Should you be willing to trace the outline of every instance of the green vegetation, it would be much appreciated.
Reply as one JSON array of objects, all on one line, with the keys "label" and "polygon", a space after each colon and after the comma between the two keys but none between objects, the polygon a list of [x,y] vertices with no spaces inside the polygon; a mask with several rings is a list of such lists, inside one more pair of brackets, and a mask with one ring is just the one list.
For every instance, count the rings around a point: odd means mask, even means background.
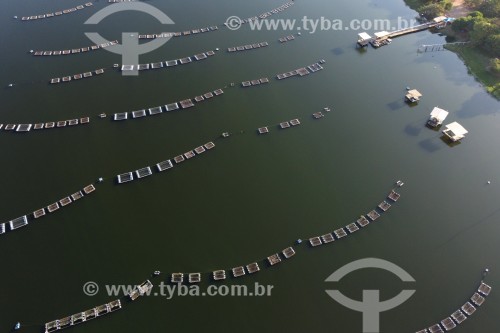
[{"label": "green vegetation", "polygon": [[[497,58],[500,53],[500,0],[465,0],[464,4],[471,10],[466,17],[459,18],[452,23],[451,28],[446,28],[442,32],[447,35],[447,40],[460,41],[469,41],[470,43],[465,46],[458,47],[450,46],[448,48],[459,55],[468,67],[470,71],[479,81],[485,85],[488,91],[500,100],[500,60]],[[451,4],[450,0],[404,0],[408,5],[429,19],[442,15],[451,8]]]}]

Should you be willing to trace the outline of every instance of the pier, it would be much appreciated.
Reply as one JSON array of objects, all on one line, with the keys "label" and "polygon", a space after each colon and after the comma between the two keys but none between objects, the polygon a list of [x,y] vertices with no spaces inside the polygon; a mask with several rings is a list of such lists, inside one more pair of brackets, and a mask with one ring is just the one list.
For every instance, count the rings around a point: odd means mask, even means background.
[{"label": "pier", "polygon": [[251,80],[249,81],[245,81],[241,82],[241,86],[244,87],[256,86],[258,85],[265,84],[270,82],[268,78],[267,77],[263,77],[263,78]]},{"label": "pier", "polygon": [[323,69],[325,69],[321,66],[320,62],[323,63],[322,61],[311,64],[305,67],[299,68],[298,69],[276,75],[276,79],[280,80],[289,78],[293,76],[305,76],[311,73],[314,73]]}]

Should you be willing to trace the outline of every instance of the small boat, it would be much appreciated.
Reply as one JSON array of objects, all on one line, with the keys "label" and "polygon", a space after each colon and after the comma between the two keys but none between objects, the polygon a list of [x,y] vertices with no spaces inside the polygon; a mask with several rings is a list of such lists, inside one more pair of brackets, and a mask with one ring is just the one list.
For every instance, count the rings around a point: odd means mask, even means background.
[{"label": "small boat", "polygon": [[14,330],[18,330],[22,327],[21,326],[20,322],[17,322],[14,327]]},{"label": "small boat", "polygon": [[297,241],[297,244],[301,244],[302,242],[302,240],[301,239],[297,239],[296,243]]},{"label": "small boat", "polygon": [[158,276],[162,273],[158,270],[157,270],[156,271],[155,270],[153,274],[155,275],[153,276]]},{"label": "small boat", "polygon": [[396,183],[396,185],[399,187],[401,187],[405,184],[400,180],[399,179]]},{"label": "small boat", "polygon": [[225,137],[229,137],[230,134],[227,132],[223,132],[222,135],[222,137],[227,138]]},{"label": "small boat", "polygon": [[214,49],[217,51],[219,51],[219,48]]},{"label": "small boat", "polygon": [[100,114],[99,115],[100,118],[105,118],[106,116],[106,114],[104,113],[102,113]]},{"label": "small boat", "polygon": [[99,180],[98,181],[101,183],[105,180],[101,177],[97,179]]}]

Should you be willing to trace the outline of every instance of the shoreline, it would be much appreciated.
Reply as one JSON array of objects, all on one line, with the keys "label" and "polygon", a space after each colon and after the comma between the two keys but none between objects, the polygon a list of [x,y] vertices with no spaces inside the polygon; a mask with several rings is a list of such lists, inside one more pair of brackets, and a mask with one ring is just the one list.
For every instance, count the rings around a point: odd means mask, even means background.
[{"label": "shoreline", "polygon": [[[495,86],[500,79],[500,75],[497,75],[488,70],[488,62],[494,58],[477,49],[477,48],[466,46],[458,48],[444,45],[446,49],[456,54],[466,67],[468,71],[481,85],[489,94],[498,100],[500,100],[500,88]],[[445,12],[445,15],[456,18],[465,17],[473,11],[466,7],[463,0],[452,0],[453,7]],[[469,39],[463,40],[448,27],[447,27],[440,32],[448,38],[458,39],[456,41],[469,41]],[[410,8],[418,13],[418,9],[423,3],[418,0],[404,0],[405,4]]]}]

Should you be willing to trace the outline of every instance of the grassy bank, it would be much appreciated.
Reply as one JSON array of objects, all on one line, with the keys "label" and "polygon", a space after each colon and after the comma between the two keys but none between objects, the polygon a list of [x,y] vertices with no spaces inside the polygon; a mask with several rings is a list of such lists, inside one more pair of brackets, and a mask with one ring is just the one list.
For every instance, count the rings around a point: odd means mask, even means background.
[{"label": "grassy bank", "polygon": [[[488,92],[500,100],[500,75],[492,72],[489,69],[492,58],[493,58],[491,54],[487,54],[480,48],[471,43],[470,46],[456,46],[448,45],[447,49],[458,54],[459,56],[468,68],[470,73],[475,76],[478,81],[485,87]],[[449,26],[441,31],[440,32],[447,36],[447,40],[460,41],[468,41],[470,37],[468,33],[456,33]],[[429,2],[423,0],[404,0],[409,7],[417,11]],[[458,16],[467,15],[468,11],[463,14]]]},{"label": "grassy bank", "polygon": [[467,66],[471,74],[475,76],[486,88],[490,93],[498,99],[500,99],[500,88],[497,86],[495,87],[500,80],[500,77],[488,70],[491,58],[486,55],[484,55],[481,51],[474,47],[466,46],[449,46],[446,48],[456,53],[457,53]]}]

